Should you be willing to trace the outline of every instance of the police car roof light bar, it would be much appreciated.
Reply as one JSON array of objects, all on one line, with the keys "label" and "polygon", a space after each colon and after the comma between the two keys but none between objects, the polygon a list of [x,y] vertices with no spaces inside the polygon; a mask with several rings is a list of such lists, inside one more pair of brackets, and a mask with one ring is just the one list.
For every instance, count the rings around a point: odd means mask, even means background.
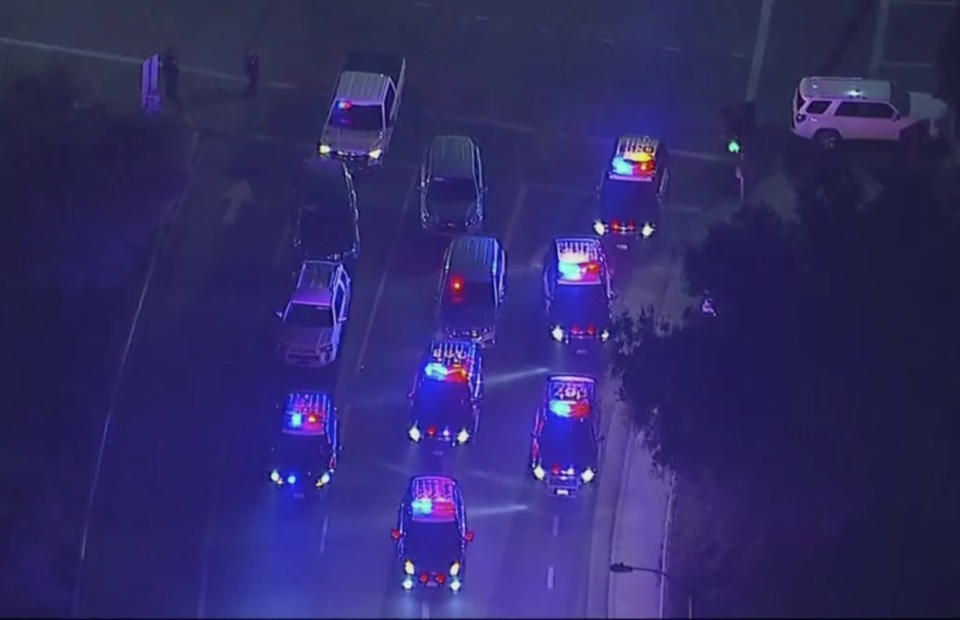
[{"label": "police car roof light bar", "polygon": [[301,435],[325,435],[325,425],[327,410],[329,406],[329,395],[319,392],[293,392],[288,395],[284,409],[284,423],[282,432],[286,434]]}]

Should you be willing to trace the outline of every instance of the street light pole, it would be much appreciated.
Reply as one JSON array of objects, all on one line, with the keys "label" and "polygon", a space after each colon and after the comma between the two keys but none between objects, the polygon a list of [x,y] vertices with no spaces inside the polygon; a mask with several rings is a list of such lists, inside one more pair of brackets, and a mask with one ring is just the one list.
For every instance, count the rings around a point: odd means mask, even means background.
[{"label": "street light pole", "polygon": [[687,592],[687,603],[688,619],[694,619],[694,592],[692,587],[687,583],[682,580],[655,568],[637,567],[626,564],[622,562],[618,562],[610,565],[610,571],[616,573],[641,572],[645,572],[657,575],[669,581],[675,582],[683,586]]}]

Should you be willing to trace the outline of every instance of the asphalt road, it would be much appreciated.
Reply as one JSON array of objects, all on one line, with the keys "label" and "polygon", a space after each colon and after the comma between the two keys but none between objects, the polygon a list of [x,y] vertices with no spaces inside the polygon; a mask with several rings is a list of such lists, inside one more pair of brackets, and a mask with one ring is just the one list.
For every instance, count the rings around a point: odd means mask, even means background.
[{"label": "asphalt road", "polygon": [[[748,82],[760,1],[607,3],[603,11],[573,13],[574,3],[532,2],[487,3],[394,2],[312,3],[83,3],[5,2],[0,7],[3,36],[143,57],[172,42],[185,66],[237,74],[244,45],[255,44],[263,60],[263,79],[293,86],[265,89],[256,103],[236,100],[238,85],[184,71],[184,111],[205,129],[195,179],[154,275],[113,420],[90,534],[80,613],[95,616],[583,616],[586,608],[590,543],[596,506],[590,491],[573,501],[555,501],[529,479],[524,467],[530,427],[545,372],[575,368],[602,374],[604,360],[571,358],[553,349],[539,326],[539,261],[552,236],[589,230],[586,207],[610,145],[593,138],[631,131],[655,132],[689,155],[674,161],[674,211],[665,217],[664,238],[617,274],[622,284],[631,270],[664,265],[673,244],[689,238],[700,215],[720,209],[731,169],[695,153],[717,151],[718,108],[742,97]],[[405,595],[391,569],[390,529],[405,482],[413,474],[435,467],[404,436],[407,393],[416,362],[432,331],[431,298],[443,245],[419,234],[410,190],[415,166],[432,134],[470,133],[482,148],[490,187],[487,230],[504,239],[509,255],[509,296],[499,345],[487,354],[487,393],[478,441],[438,466],[460,478],[476,540],[469,549],[470,578],[457,597]],[[338,368],[318,374],[280,367],[271,357],[273,310],[281,305],[290,270],[283,257],[290,207],[285,198],[291,172],[315,138],[344,49],[370,46],[405,51],[412,79],[385,168],[358,179],[362,241],[345,349]],[[267,450],[280,422],[275,407],[289,388],[332,383],[344,422],[344,454],[333,484],[318,502],[291,503],[267,483]],[[854,1],[834,1],[816,25],[797,18],[795,2],[774,4],[767,57],[759,69],[761,108],[786,119],[787,102],[797,79],[820,63]],[[66,62],[95,81],[100,96],[135,95],[136,68],[121,62],[71,59]],[[225,191],[246,180],[255,199],[225,224]],[[804,46],[782,44],[793,36]]]}]

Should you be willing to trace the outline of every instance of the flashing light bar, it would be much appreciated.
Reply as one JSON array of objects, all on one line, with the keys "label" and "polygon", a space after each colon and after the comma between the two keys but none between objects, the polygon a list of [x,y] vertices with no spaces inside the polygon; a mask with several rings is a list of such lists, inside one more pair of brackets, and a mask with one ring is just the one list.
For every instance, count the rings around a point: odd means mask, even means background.
[{"label": "flashing light bar", "polygon": [[352,103],[348,100],[342,100],[337,103],[337,108],[344,111],[352,109]]},{"label": "flashing light bar", "polygon": [[424,476],[414,480],[413,487],[413,494],[414,498],[411,502],[412,515],[414,519],[424,521],[437,521],[444,522],[454,520],[456,515],[453,482],[448,478],[437,476]]},{"label": "flashing light bar", "polygon": [[321,435],[325,433],[324,425],[329,399],[326,394],[315,392],[301,392],[288,395],[284,411],[284,421],[283,432],[288,434]]},{"label": "flashing light bar", "polygon": [[442,363],[436,362],[431,362],[426,365],[424,369],[425,376],[431,379],[441,381],[445,381],[462,382],[466,381],[467,376],[466,369],[458,365],[447,366]]},{"label": "flashing light bar", "polygon": [[548,406],[550,412],[559,417],[570,418],[581,418],[589,413],[590,407],[588,401],[579,401],[573,402],[561,400],[550,400]]},{"label": "flashing light bar", "polygon": [[576,262],[568,261],[566,256],[561,256],[561,260],[558,264],[558,270],[561,280],[569,282],[576,282],[591,283],[599,281],[600,267],[600,263],[595,261],[581,262]]}]

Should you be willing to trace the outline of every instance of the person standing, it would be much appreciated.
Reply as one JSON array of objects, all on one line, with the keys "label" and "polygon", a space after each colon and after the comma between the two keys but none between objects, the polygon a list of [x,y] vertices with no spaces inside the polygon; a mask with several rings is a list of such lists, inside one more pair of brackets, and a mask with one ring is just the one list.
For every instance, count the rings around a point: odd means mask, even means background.
[{"label": "person standing", "polygon": [[166,97],[172,101],[177,102],[179,99],[178,91],[179,71],[179,67],[174,48],[171,45],[164,53],[161,58],[161,66],[164,78]]},{"label": "person standing", "polygon": [[256,94],[258,86],[259,72],[259,56],[251,49],[247,49],[244,62],[246,75],[248,80],[248,84],[245,93],[246,96],[252,96]]}]

